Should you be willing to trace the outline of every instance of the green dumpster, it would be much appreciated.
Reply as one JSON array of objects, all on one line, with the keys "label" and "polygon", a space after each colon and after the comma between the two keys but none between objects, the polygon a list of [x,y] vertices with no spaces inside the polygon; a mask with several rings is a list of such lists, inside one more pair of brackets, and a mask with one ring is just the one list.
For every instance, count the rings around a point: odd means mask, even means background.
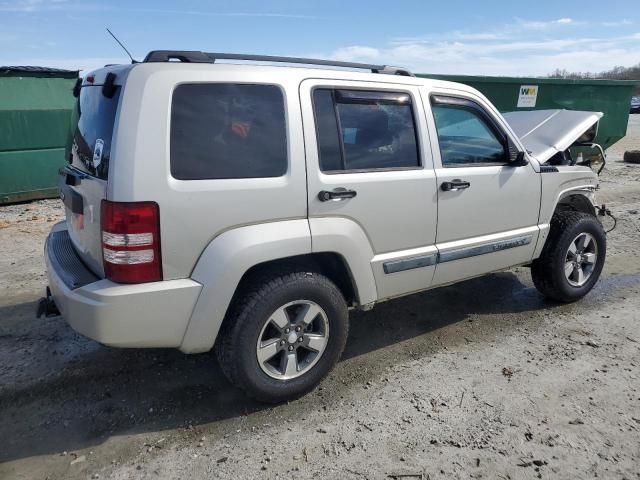
[{"label": "green dumpster", "polygon": [[606,149],[625,136],[627,127],[632,90],[640,83],[636,80],[625,81],[609,80],[581,80],[542,78],[447,75],[420,74],[416,76],[457,82],[469,85],[483,93],[501,112],[525,110],[565,109],[572,110],[595,111],[603,112],[604,115],[599,124],[596,141]]},{"label": "green dumpster", "polygon": [[0,204],[57,196],[58,169],[65,164],[65,145],[68,135],[72,109],[75,102],[72,91],[79,72],[39,67],[0,67]]}]

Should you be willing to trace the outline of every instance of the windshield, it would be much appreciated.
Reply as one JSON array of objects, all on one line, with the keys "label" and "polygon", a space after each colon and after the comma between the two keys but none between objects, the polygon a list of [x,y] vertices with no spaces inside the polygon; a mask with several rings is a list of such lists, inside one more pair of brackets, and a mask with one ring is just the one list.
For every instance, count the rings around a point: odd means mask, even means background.
[{"label": "windshield", "polygon": [[89,174],[107,181],[111,149],[111,142],[121,87],[117,86],[112,98],[105,97],[102,92],[102,86],[83,86],[74,110],[68,148],[70,153],[71,165]]}]

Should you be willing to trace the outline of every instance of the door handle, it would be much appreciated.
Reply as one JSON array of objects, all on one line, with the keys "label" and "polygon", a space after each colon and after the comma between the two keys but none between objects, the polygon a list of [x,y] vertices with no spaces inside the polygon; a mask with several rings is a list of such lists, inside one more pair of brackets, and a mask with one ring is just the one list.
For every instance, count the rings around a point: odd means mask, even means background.
[{"label": "door handle", "polygon": [[466,189],[470,187],[470,182],[465,181],[458,179],[454,179],[454,180],[442,183],[440,188],[444,191],[457,191]]},{"label": "door handle", "polygon": [[341,189],[334,189],[334,191],[327,191],[323,190],[318,193],[318,199],[323,202],[331,200],[341,201],[342,200],[355,197],[357,194],[357,192],[353,190]]}]

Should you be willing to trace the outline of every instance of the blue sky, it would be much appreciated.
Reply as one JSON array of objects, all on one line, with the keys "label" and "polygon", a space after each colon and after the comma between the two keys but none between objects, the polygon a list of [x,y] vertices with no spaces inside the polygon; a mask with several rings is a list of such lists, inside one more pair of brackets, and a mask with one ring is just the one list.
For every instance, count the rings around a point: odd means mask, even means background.
[{"label": "blue sky", "polygon": [[573,71],[601,71],[617,65],[631,66],[640,62],[640,10],[638,0],[604,1],[542,0],[489,2],[452,0],[434,2],[422,1],[289,0],[226,2],[187,0],[179,2],[155,1],[0,0],[0,65],[38,65],[85,69],[127,61],[120,49],[106,33],[104,27],[109,26],[139,60],[151,49],[183,49],[318,57],[406,66],[418,72],[501,75],[544,75],[560,67]]}]

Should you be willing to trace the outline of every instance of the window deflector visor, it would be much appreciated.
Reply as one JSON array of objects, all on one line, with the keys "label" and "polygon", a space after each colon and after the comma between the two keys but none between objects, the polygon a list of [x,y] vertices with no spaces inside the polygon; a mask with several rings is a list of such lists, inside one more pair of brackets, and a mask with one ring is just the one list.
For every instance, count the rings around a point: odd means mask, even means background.
[{"label": "window deflector visor", "polygon": [[397,104],[411,104],[411,99],[410,95],[405,93],[372,91],[338,89],[340,90],[335,90],[335,98],[338,103],[378,104],[382,103]]}]

